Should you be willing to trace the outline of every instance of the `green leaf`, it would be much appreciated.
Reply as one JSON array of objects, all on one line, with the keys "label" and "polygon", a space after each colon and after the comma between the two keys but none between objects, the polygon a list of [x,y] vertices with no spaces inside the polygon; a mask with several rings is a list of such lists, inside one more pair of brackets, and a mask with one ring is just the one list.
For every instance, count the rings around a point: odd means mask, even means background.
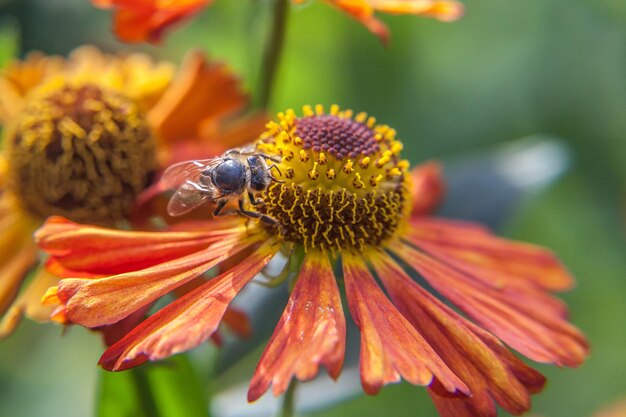
[{"label": "green leaf", "polygon": [[100,374],[100,379],[97,397],[96,417],[185,417],[190,416],[209,417],[209,400],[208,392],[204,390],[188,358],[184,355],[178,355],[166,361],[155,364],[149,364],[118,373],[113,373],[102,370]]}]

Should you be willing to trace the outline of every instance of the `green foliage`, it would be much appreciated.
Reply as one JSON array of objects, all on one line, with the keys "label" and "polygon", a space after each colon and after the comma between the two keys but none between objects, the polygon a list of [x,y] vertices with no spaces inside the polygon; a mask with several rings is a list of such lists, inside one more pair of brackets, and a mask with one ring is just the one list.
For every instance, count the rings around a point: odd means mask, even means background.
[{"label": "green foliage", "polygon": [[195,373],[186,355],[179,355],[158,364],[149,364],[123,372],[113,373],[101,370],[99,374],[99,386],[96,415],[98,417],[186,417],[190,416],[199,417],[209,417],[207,396],[198,377]]}]

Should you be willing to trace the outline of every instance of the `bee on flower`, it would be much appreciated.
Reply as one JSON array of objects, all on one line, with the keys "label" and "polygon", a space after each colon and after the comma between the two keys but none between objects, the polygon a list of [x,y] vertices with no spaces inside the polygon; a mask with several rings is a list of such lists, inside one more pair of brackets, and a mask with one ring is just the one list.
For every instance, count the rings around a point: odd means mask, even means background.
[{"label": "bee on flower", "polygon": [[[301,117],[291,110],[279,114],[254,145],[255,151],[276,160],[276,180],[258,193],[263,204],[246,203],[245,209],[259,214],[259,220],[239,215],[161,232],[128,232],[78,224],[59,217],[50,218],[36,234],[37,243],[50,255],[49,268],[65,278],[47,292],[45,304],[56,305],[55,318],[93,328],[118,322],[190,282],[195,288],[151,315],[104,352],[99,363],[107,370],[120,371],[194,348],[214,334],[234,297],[280,252],[288,254],[287,270],[298,272],[292,279],[290,298],[252,376],[247,398],[253,402],[271,388],[274,395],[284,394],[293,378],[305,381],[314,378],[324,366],[332,378],[338,378],[343,365],[346,342],[346,311],[361,332],[360,374],[364,392],[374,395],[385,385],[403,380],[426,387],[442,417],[495,416],[497,405],[515,415],[530,408],[530,396],[543,388],[546,379],[511,352],[510,348],[535,361],[577,367],[589,353],[586,338],[566,320],[566,307],[549,293],[569,289],[573,279],[549,250],[500,238],[478,224],[437,218],[431,214],[445,192],[438,164],[428,163],[411,170],[402,155],[403,145],[392,128],[363,113],[355,114],[350,110],[305,106]],[[208,279],[203,273],[217,266],[220,273]],[[418,274],[429,286],[425,286],[412,279]],[[281,226],[261,220],[266,215]],[[347,307],[342,304],[341,290],[347,298]]]},{"label": "bee on flower", "polygon": [[150,186],[159,172],[172,163],[192,157],[206,157],[222,153],[225,149],[250,141],[262,131],[266,118],[261,114],[232,121],[233,116],[247,105],[247,96],[239,89],[238,81],[223,65],[209,61],[200,53],[191,53],[179,70],[171,63],[154,61],[145,54],[109,55],[89,46],[76,49],[68,58],[32,53],[23,61],[15,61],[0,73],[0,120],[3,125],[3,146],[0,157],[0,316],[6,312],[0,324],[0,338],[11,334],[24,314],[37,320],[47,320],[51,310],[41,306],[40,300],[46,288],[59,280],[42,269],[37,270],[27,289],[16,299],[27,272],[37,264],[38,251],[31,235],[49,215],[59,215],[85,223],[113,226],[129,219],[140,193]]}]

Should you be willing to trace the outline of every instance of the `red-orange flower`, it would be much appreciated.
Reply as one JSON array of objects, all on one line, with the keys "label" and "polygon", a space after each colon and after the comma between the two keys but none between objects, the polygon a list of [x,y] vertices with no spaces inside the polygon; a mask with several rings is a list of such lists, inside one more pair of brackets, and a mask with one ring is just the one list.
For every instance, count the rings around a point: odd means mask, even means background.
[{"label": "red-orange flower", "polygon": [[111,225],[128,218],[139,194],[164,167],[182,159],[209,157],[256,138],[264,127],[267,118],[261,114],[237,119],[233,117],[247,106],[247,97],[241,90],[238,79],[222,64],[210,61],[200,52],[190,53],[177,73],[172,63],[154,61],[144,54],[106,55],[92,46],[77,48],[68,58],[32,53],[25,60],[12,63],[0,73],[0,121],[3,125],[4,140],[0,156],[0,316],[6,314],[0,324],[0,338],[10,334],[24,315],[37,320],[47,320],[50,310],[41,306],[40,300],[46,288],[55,283],[55,278],[43,270],[37,270],[28,289],[18,296],[19,290],[28,272],[37,262],[38,252],[31,235],[48,215],[63,215],[77,221]]},{"label": "red-orange flower", "polygon": [[[516,415],[530,408],[530,395],[541,390],[546,379],[508,350],[507,345],[534,361],[577,367],[589,353],[585,337],[566,320],[566,307],[549,293],[571,288],[572,278],[549,250],[500,238],[479,225],[433,217],[431,213],[445,190],[437,163],[428,163],[408,172],[408,163],[400,157],[402,146],[389,126],[376,124],[374,118],[333,107],[327,115],[321,107],[306,107],[302,118],[290,110],[281,114],[256,144],[258,151],[281,159],[279,179],[260,194],[265,204],[248,207],[274,219],[277,225],[238,217],[156,233],[123,232],[76,224],[60,218],[52,218],[36,233],[40,246],[51,255],[49,270],[66,277],[49,291],[45,302],[59,305],[57,315],[89,328],[116,323],[186,283],[197,282],[196,288],[153,314],[104,352],[99,364],[109,370],[122,370],[193,348],[213,335],[233,298],[279,251],[290,256],[282,276],[290,279],[292,290],[286,307],[263,353],[251,381],[247,397],[253,402],[271,387],[275,396],[284,392],[292,379],[310,380],[323,365],[334,379],[341,372],[346,342],[346,323],[337,278],[344,282],[350,315],[361,333],[361,382],[366,393],[375,394],[383,386],[403,379],[427,387],[440,414],[446,417],[494,417],[497,405]],[[203,278],[203,272],[218,266],[215,278]],[[438,297],[444,298],[460,311],[453,309]]]},{"label": "red-orange flower", "polygon": [[[157,43],[162,40],[163,34],[166,30],[198,13],[205,7],[211,4],[212,0],[92,0],[93,4],[98,7],[108,9],[115,8],[114,23],[114,31],[121,40],[127,42],[148,42]],[[347,13],[358,21],[384,42],[388,41],[389,35],[388,28],[375,16],[375,12],[380,12],[392,14],[406,14],[429,17],[442,21],[455,21],[463,15],[463,5],[455,0],[324,0],[328,3]],[[306,0],[291,0],[295,4],[301,4]]]},{"label": "red-orange flower", "polygon": [[169,27],[179,23],[197,13],[212,2],[212,0],[91,0],[96,7],[116,9],[114,19],[114,31],[121,40],[128,42],[159,42],[162,38],[163,32]]},{"label": "red-orange flower", "polygon": [[[371,32],[377,36],[385,43],[388,41],[390,35],[387,26],[383,23],[375,16],[375,12],[380,12],[392,14],[407,14],[434,18],[438,20],[447,22],[454,21],[460,18],[463,14],[464,9],[462,3],[455,0],[325,0],[329,3],[347,13],[361,23]],[[306,0],[294,0],[295,3],[302,3]]]}]

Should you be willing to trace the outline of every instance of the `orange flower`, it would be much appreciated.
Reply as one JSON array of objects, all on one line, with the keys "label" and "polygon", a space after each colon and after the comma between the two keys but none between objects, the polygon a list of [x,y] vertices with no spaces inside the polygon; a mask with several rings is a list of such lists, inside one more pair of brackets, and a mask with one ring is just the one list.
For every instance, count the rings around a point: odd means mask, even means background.
[{"label": "orange flower", "polygon": [[201,53],[191,53],[176,74],[173,64],[162,62],[156,63],[143,53],[118,56],[106,55],[92,47],[82,47],[73,52],[68,59],[35,53],[8,66],[0,75],[0,122],[5,123],[3,148],[0,152],[0,296],[0,315],[8,311],[0,325],[0,338],[11,333],[23,315],[39,320],[48,319],[51,310],[41,306],[40,299],[46,288],[56,281],[44,270],[37,270],[28,289],[16,300],[21,284],[28,272],[37,262],[38,252],[31,235],[47,216],[57,214],[88,223],[111,225],[128,217],[137,196],[162,168],[181,159],[206,157],[221,153],[224,149],[255,139],[262,130],[266,120],[262,114],[234,121],[231,117],[247,105],[247,96],[241,92],[237,79],[221,64],[208,61]]},{"label": "orange flower", "polygon": [[[463,14],[464,8],[460,2],[453,0],[325,0],[329,3],[347,13],[360,22],[371,32],[377,36],[385,43],[389,40],[389,31],[385,24],[375,17],[375,11],[392,14],[408,14],[420,16],[431,17],[441,21],[449,22],[459,19]],[[295,3],[302,3],[306,0],[294,0]]]},{"label": "orange flower", "polygon": [[[496,237],[480,225],[432,217],[431,213],[445,190],[437,163],[429,163],[409,172],[407,162],[399,157],[403,146],[389,126],[377,125],[374,118],[333,107],[327,115],[321,106],[305,108],[301,118],[291,110],[280,114],[256,144],[258,152],[281,158],[279,179],[259,195],[265,204],[248,207],[274,219],[279,225],[238,217],[179,227],[175,230],[155,233],[126,232],[76,224],[60,218],[52,218],[35,234],[40,247],[50,254],[49,270],[66,277],[46,295],[45,303],[57,305],[57,315],[89,328],[118,322],[190,281],[198,285],[138,325],[104,353],[99,362],[105,369],[119,371],[196,347],[214,334],[234,297],[280,252],[289,257],[283,273],[273,280],[289,279],[292,290],[286,308],[259,361],[247,395],[252,402],[271,387],[276,396],[286,391],[291,379],[311,380],[323,365],[334,379],[342,369],[346,339],[346,323],[337,279],[344,283],[350,314],[361,332],[361,381],[368,395],[402,378],[414,384],[426,386],[442,417],[495,416],[496,404],[516,415],[530,408],[530,395],[541,390],[546,379],[511,353],[506,344],[534,361],[577,367],[589,353],[585,337],[566,320],[566,307],[549,293],[570,288],[573,280],[556,258],[545,249]],[[217,276],[205,279],[202,273],[218,266]],[[438,299],[443,297],[465,314],[465,317]]]},{"label": "orange flower", "polygon": [[[127,42],[148,42],[157,43],[161,41],[164,31],[170,27],[198,13],[205,7],[211,4],[213,0],[186,0],[182,1],[168,0],[92,0],[93,4],[98,7],[108,9],[112,8],[116,10],[114,20],[114,31],[121,40]],[[454,21],[461,17],[464,9],[462,4],[455,0],[324,0],[332,5],[347,13],[361,23],[384,42],[388,42],[389,34],[387,27],[374,15],[376,11],[392,14],[408,14],[435,18],[441,21]],[[294,4],[302,4],[306,0],[292,0]]]},{"label": "orange flower", "polygon": [[121,40],[127,42],[159,42],[162,38],[163,33],[169,26],[177,24],[195,14],[210,4],[213,0],[91,0],[96,7],[108,9],[115,8],[114,31]]}]

